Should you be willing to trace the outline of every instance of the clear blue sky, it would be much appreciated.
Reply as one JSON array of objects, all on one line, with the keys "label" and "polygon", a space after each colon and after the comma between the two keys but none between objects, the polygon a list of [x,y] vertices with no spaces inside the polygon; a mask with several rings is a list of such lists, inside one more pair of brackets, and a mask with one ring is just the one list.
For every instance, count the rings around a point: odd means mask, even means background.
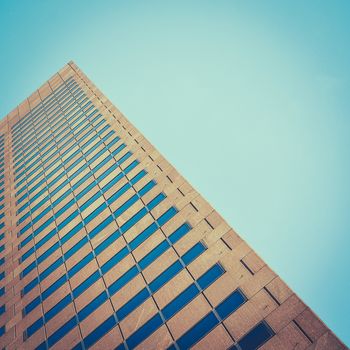
[{"label": "clear blue sky", "polygon": [[96,84],[207,199],[345,343],[350,344],[350,181],[350,1],[328,0],[249,1],[245,0],[107,1],[24,1],[0,0],[0,115],[4,116],[69,60],[74,60]]}]

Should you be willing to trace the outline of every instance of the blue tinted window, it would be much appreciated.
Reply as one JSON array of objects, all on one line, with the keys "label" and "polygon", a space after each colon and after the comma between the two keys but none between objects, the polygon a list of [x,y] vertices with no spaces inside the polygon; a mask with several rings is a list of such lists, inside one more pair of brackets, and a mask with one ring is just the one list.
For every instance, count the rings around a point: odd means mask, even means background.
[{"label": "blue tinted window", "polygon": [[115,210],[113,214],[117,217],[121,215],[123,213],[135,203],[136,203],[139,198],[136,194],[135,194],[116,210]]},{"label": "blue tinted window", "polygon": [[63,236],[61,240],[62,244],[66,243],[69,239],[73,237],[76,233],[80,231],[83,227],[84,226],[82,222],[80,222],[71,230],[64,236]]},{"label": "blue tinted window", "polygon": [[94,299],[91,301],[90,301],[88,305],[84,307],[81,311],[78,312],[78,317],[80,322],[81,322],[88,316],[93,312],[108,299],[108,295],[107,295],[106,291],[104,291]]},{"label": "blue tinted window", "polygon": [[259,348],[261,346],[274,335],[274,332],[264,321],[260,323],[250,331],[238,342],[239,346],[239,348],[236,346],[233,347],[233,349],[248,350],[255,350]]},{"label": "blue tinted window", "polygon": [[170,246],[168,242],[167,241],[163,241],[149,253],[142,259],[140,260],[139,265],[142,268],[140,269],[144,269],[148,266],[166,251]]},{"label": "blue tinted window", "polygon": [[31,290],[39,283],[39,280],[40,279],[36,278],[29,283],[23,288],[23,294],[26,294]]},{"label": "blue tinted window", "polygon": [[34,308],[40,304],[41,302],[39,297],[36,297],[35,299],[26,306],[25,307],[23,311],[23,314],[26,315],[31,312]]},{"label": "blue tinted window", "polygon": [[99,192],[96,192],[95,194],[90,197],[87,201],[80,206],[81,211],[83,211],[87,208],[91,206],[90,205],[94,202],[103,195]]},{"label": "blue tinted window", "polygon": [[168,320],[186,305],[199,294],[199,291],[197,287],[193,284],[192,284],[182,292],[172,301],[162,309],[162,312],[166,320]]},{"label": "blue tinted window", "polygon": [[[127,159],[131,156],[131,153],[129,152],[126,154],[115,163],[110,166],[106,171],[97,178],[97,182],[100,182],[111,173],[116,169],[118,168],[120,164],[121,164]],[[129,165],[125,170],[125,174],[126,174],[134,168],[139,162],[137,161],[135,161]],[[131,166],[132,166],[130,169],[128,168]],[[108,186],[108,185],[109,184],[105,185]]]},{"label": "blue tinted window", "polygon": [[46,312],[44,316],[45,320],[45,322],[47,322],[51,319],[67,306],[72,300],[71,296],[72,295],[68,294],[56,304],[50,310]]},{"label": "blue tinted window", "polygon": [[42,293],[42,299],[45,300],[49,296],[56,290],[64,284],[67,280],[67,276],[65,275],[63,275]]},{"label": "blue tinted window", "polygon": [[107,333],[116,325],[116,321],[113,315],[112,315],[86,337],[84,339],[84,344],[86,349],[90,348],[90,347]]},{"label": "blue tinted window", "polygon": [[83,347],[81,343],[79,343],[73,347],[72,350],[83,350]]},{"label": "blue tinted window", "polygon": [[192,347],[196,343],[213,329],[219,322],[215,316],[213,312],[211,312],[201,320],[194,326],[177,340],[177,343],[180,349],[188,349]]},{"label": "blue tinted window", "polygon": [[57,226],[58,231],[60,230],[73,220],[73,219],[79,215],[79,211],[77,210],[76,210],[71,214]]},{"label": "blue tinted window", "polygon": [[[147,207],[150,211],[151,210],[157,206],[160,202],[166,198],[166,197],[164,193],[159,193],[157,196],[148,203],[147,202]],[[152,180],[151,182],[153,188],[155,185],[155,184]],[[145,187],[149,185],[151,183],[149,182]],[[150,188],[146,189],[149,190],[150,190]],[[141,194],[141,189],[140,192]]]},{"label": "blue tinted window", "polygon": [[[104,186],[103,185],[102,191],[105,192],[106,192],[122,179],[124,176],[124,174],[122,173],[120,173],[116,175],[115,178],[114,178]],[[121,190],[123,189],[124,191],[130,187],[131,186],[126,186],[126,188],[125,189],[121,188]],[[103,180],[102,178],[101,180],[99,181]],[[102,177],[102,175],[100,176]],[[121,195],[120,193],[119,195]]]},{"label": "blue tinted window", "polygon": [[104,275],[107,272],[118,263],[125,257],[129,254],[127,247],[125,247],[122,249],[117,253],[103,265],[102,264],[101,270]]},{"label": "blue tinted window", "polygon": [[[25,233],[29,228],[30,226],[31,228],[33,223],[31,222],[29,222],[29,223],[19,230],[19,234],[20,236],[24,234],[22,233]],[[49,210],[52,208],[48,208]]]},{"label": "blue tinted window", "polygon": [[[142,326],[133,333],[126,341],[127,345],[128,345],[129,349],[133,349],[149,336],[157,329],[163,324],[161,317],[159,314],[157,314],[154,316]],[[117,349],[119,350],[124,349],[124,345],[122,343]]]},{"label": "blue tinted window", "polygon": [[138,271],[136,266],[135,266],[130,269],[114,282],[112,283],[108,289],[110,295],[113,295],[118,291],[130,281],[138,274]]},{"label": "blue tinted window", "polygon": [[178,261],[174,263],[164,271],[155,279],[149,284],[150,290],[154,293],[170,280],[178,273],[183,269],[183,268],[182,264]]},{"label": "blue tinted window", "polygon": [[199,277],[197,282],[203,290],[207,288],[210,284],[223,274],[225,271],[221,265],[217,263],[218,264],[213,265],[207,272],[200,277]]},{"label": "blue tinted window", "polygon": [[95,160],[96,161],[100,157],[104,156],[102,155],[107,152],[107,149],[105,148],[103,148],[93,156],[88,162],[91,166]]},{"label": "blue tinted window", "polygon": [[59,257],[56,261],[43,271],[40,275],[40,280],[43,280],[45,278],[61,265],[63,262],[63,258],[61,257]]},{"label": "blue tinted window", "polygon": [[[68,196],[71,191],[66,191],[58,198],[52,203],[52,206],[55,207],[64,200],[64,199],[68,197]],[[68,209],[74,202],[74,200],[72,199],[59,210],[57,211],[55,215],[59,216],[60,215]]]},{"label": "blue tinted window", "polygon": [[111,157],[113,156],[109,155],[105,157],[104,156],[103,160],[94,167],[93,166],[93,170],[94,174],[96,172],[106,164],[113,158]]},{"label": "blue tinted window", "polygon": [[[17,225],[18,225],[24,221],[31,215],[31,211],[28,212],[21,217],[20,218],[17,223]],[[21,212],[19,209],[18,214]],[[23,208],[22,206],[20,209]],[[33,209],[34,211],[34,208]]]},{"label": "blue tinted window", "polygon": [[86,236],[84,237],[70,249],[64,254],[64,256],[67,260],[68,259],[73,255],[80,249],[88,242],[88,238]]},{"label": "blue tinted window", "polygon": [[107,204],[106,203],[102,203],[101,205],[90,214],[84,219],[85,224],[87,224],[93,220],[96,217],[106,208],[107,208]]},{"label": "blue tinted window", "polygon": [[165,224],[167,222],[173,217],[175,216],[178,211],[177,210],[175,207],[172,207],[169,209],[157,219],[158,224],[161,226]]},{"label": "blue tinted window", "polygon": [[22,241],[18,246],[19,249],[23,248],[26,244],[27,244],[33,239],[33,235],[30,235]]},{"label": "blue tinted window", "polygon": [[[32,223],[31,221],[30,226],[35,223],[39,221],[42,218],[48,213],[52,210],[51,206],[49,206],[40,213],[40,214],[33,218]],[[49,221],[49,223],[53,222],[53,218],[49,218],[47,221]],[[48,225],[46,221],[45,224],[41,226],[47,227]],[[21,235],[23,233],[22,230],[24,230],[24,227],[21,231]]]},{"label": "blue tinted window", "polygon": [[53,346],[55,343],[61,339],[71,330],[77,325],[77,321],[75,317],[74,317],[69,320],[62,326],[50,336],[48,338],[48,343],[49,347]]},{"label": "blue tinted window", "polygon": [[81,261],[71,268],[68,272],[68,274],[70,278],[74,275],[84,267],[91,261],[94,259],[93,255],[91,251],[87,256],[84,257]]},{"label": "blue tinted window", "polygon": [[73,290],[74,299],[75,298],[76,298],[81,294],[93,284],[101,277],[100,274],[101,273],[97,270],[91,275],[83,282]]},{"label": "blue tinted window", "polygon": [[72,199],[67,203],[60,209],[55,213],[56,218],[57,218],[62,215],[62,214],[67,212],[67,208],[68,209],[75,203],[75,199]]},{"label": "blue tinted window", "polygon": [[246,298],[240,290],[236,290],[216,307],[216,310],[221,318],[224,319],[227,317],[241,306],[246,300]]},{"label": "blue tinted window", "polygon": [[131,185],[132,184],[135,184],[147,174],[148,173],[144,170],[141,171],[130,180]]},{"label": "blue tinted window", "polygon": [[43,326],[44,322],[43,318],[41,317],[36,321],[29,327],[27,328],[26,333],[26,337],[28,337],[28,338],[34,334],[35,332]]},{"label": "blue tinted window", "polygon": [[206,250],[206,247],[200,242],[196,243],[191,249],[182,256],[182,259],[186,265],[190,264],[191,262],[197,258],[200,254]]},{"label": "blue tinted window", "polygon": [[157,229],[159,227],[155,224],[157,223],[153,223],[149,226],[134,239],[129,243],[130,248],[133,250],[137,247],[153,234]]},{"label": "blue tinted window", "polygon": [[48,256],[51,256],[53,252],[57,250],[60,246],[60,244],[61,243],[57,242],[54,244],[41,255],[37,258],[37,260],[38,264],[45,260]]},{"label": "blue tinted window", "polygon": [[151,180],[151,181],[147,183],[144,187],[139,190],[139,195],[142,196],[148,192],[156,185],[155,181]]},{"label": "blue tinted window", "polygon": [[112,215],[110,215],[101,223],[94,228],[89,234],[90,239],[94,238],[97,234],[103,231],[103,229],[107,227],[114,219]]},{"label": "blue tinted window", "polygon": [[[168,242],[167,241],[163,241],[149,253],[142,259],[140,260],[139,265],[142,268],[140,269],[144,269],[148,266],[166,251],[170,246]],[[169,236],[169,240],[174,243],[181,237],[186,234],[189,230],[190,229],[188,225],[184,224]]]},{"label": "blue tinted window", "polygon": [[147,289],[145,288],[144,288],[124,305],[118,310],[116,312],[119,321],[121,321],[122,320],[144,302],[150,295]]},{"label": "blue tinted window", "polygon": [[[45,235],[40,241],[36,243],[35,248],[37,249],[42,246],[52,238],[57,232],[56,228],[54,229]],[[32,236],[31,237],[32,239]]]},{"label": "blue tinted window", "polygon": [[24,253],[20,258],[20,263],[24,262],[30,255],[34,253],[35,249],[35,247],[30,248],[26,253]]},{"label": "blue tinted window", "polygon": [[182,225],[175,231],[169,236],[169,240],[174,244],[175,243],[179,240],[191,230],[191,227],[186,223],[185,223]]},{"label": "blue tinted window", "polygon": [[[32,235],[30,235],[20,243],[20,248],[24,246],[31,240],[46,228],[50,223],[54,221],[54,217],[51,217],[42,225],[37,229],[34,231]],[[47,235],[40,241],[47,241]],[[53,232],[57,231],[55,230],[51,231]],[[38,244],[37,245],[38,247]]]},{"label": "blue tinted window", "polygon": [[109,236],[101,243],[95,248],[95,252],[97,256],[98,255],[104,250],[111,244],[115,241],[120,237],[120,233],[121,232],[117,231],[115,232]]},{"label": "blue tinted window", "polygon": [[[147,214],[148,210],[144,207],[140,210],[126,222],[121,226],[120,230],[124,233],[128,230],[144,217]],[[136,194],[131,202],[131,204],[138,199],[137,196]]]},{"label": "blue tinted window", "polygon": [[[121,144],[119,147],[112,152],[113,156],[114,156],[121,152],[126,146],[125,144]],[[112,142],[106,147],[111,148],[112,144],[111,146]]]},{"label": "blue tinted window", "polygon": [[5,304],[1,306],[0,307],[0,315],[2,315],[5,311]]},{"label": "blue tinted window", "polygon": [[[188,303],[196,296],[199,294],[199,291],[195,284],[192,284],[188,287],[181,293],[172,301],[167,305],[166,305],[162,311],[165,318],[168,319],[170,318]],[[224,271],[219,264],[216,264],[202,275],[198,280],[202,288],[207,287],[215,281],[220,275],[224,273]]]},{"label": "blue tinted window", "polygon": [[21,280],[24,277],[34,269],[37,265],[36,261],[34,261],[25,268],[23,270],[20,275]]}]

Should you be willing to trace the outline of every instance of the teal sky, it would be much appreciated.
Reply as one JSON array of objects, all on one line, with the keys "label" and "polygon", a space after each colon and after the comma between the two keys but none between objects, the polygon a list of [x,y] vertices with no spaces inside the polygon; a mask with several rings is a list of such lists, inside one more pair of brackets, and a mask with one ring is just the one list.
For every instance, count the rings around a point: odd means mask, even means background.
[{"label": "teal sky", "polygon": [[253,1],[242,0],[110,1],[28,1],[0,0],[0,116],[4,116],[67,62],[72,59],[192,184],[228,221],[241,235],[346,344],[350,345],[350,124],[350,1],[259,0]]}]

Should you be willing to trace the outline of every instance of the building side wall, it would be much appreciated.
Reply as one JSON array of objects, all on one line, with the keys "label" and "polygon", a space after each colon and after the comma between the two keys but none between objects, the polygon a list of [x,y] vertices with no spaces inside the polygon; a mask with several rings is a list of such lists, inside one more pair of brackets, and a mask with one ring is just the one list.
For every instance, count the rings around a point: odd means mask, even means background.
[{"label": "building side wall", "polygon": [[[4,333],[0,338],[0,348],[12,349],[46,347],[61,349],[75,348],[114,349],[118,346],[141,349],[169,348],[179,349],[192,342],[185,336],[204,320],[213,320],[213,326],[209,328],[193,345],[193,349],[247,349],[245,339],[261,323],[273,333],[260,349],[347,349],[326,326],[208,203],[100,91],[74,63],[70,62],[8,115],[0,124],[0,136],[4,133],[4,206],[0,211],[4,216],[3,238],[0,242],[4,247],[0,254],[4,261],[0,268],[6,275],[0,282],[0,288],[5,288],[0,300],[0,307],[5,304],[5,311],[0,316],[0,327],[4,326]],[[83,171],[77,155],[59,139],[71,134],[83,150],[82,135],[91,136],[81,127],[75,132],[72,125],[79,125],[78,117],[71,122],[68,109],[61,123],[68,128],[55,126],[60,122],[45,112],[48,124],[33,122],[33,137],[27,130],[26,118],[65,84],[73,89],[80,89],[105,121],[101,125],[91,117],[91,128],[96,128],[96,149],[84,156],[87,164]],[[192,286],[200,291],[172,316],[167,319],[166,306]],[[225,301],[236,292],[245,297],[244,302],[227,315],[224,309]],[[180,270],[166,283],[157,289],[155,279],[178,265]],[[202,278],[215,265],[224,272],[204,288]],[[164,242],[170,246],[152,264],[146,265],[145,259]],[[160,323],[146,339],[137,340],[137,331],[151,324],[153,320]],[[84,318],[84,310],[105,292],[106,300]],[[154,233],[137,246],[137,239],[156,221],[158,226]],[[148,295],[142,303],[127,313],[126,306],[130,300],[136,300],[144,292]],[[126,231],[119,231],[145,208],[148,213]],[[138,269],[134,277],[114,292],[114,288],[134,267]],[[173,240],[174,234],[183,224],[191,228],[181,239]],[[96,272],[100,276],[83,292],[76,292]],[[65,277],[66,281],[46,297],[46,292],[56,280]],[[75,325],[55,341],[55,336],[71,319]],[[90,254],[94,257],[80,270],[73,275],[73,269]],[[108,263],[121,253],[127,248],[127,254],[116,264],[107,270]],[[196,246],[205,248],[192,260],[187,256],[190,249]],[[106,140],[110,129],[120,138],[112,145]],[[120,236],[104,250],[99,249],[102,242],[111,241],[117,231]],[[118,182],[106,191],[106,186],[119,172],[122,176]],[[130,156],[104,179],[111,167],[127,156],[130,151]],[[18,204],[21,195],[28,192],[42,180],[42,184]],[[51,182],[63,163],[64,172],[59,181]],[[178,212],[162,225],[163,217],[173,209]],[[65,297],[72,301],[59,311],[55,311]],[[136,194],[139,198],[125,211],[121,210]],[[107,153],[110,160],[96,171],[97,164],[105,158]],[[35,300],[41,300],[31,312],[24,311]],[[165,198],[152,208],[152,201],[160,194]],[[21,164],[25,162],[26,175],[19,177]],[[53,150],[46,155],[47,145],[52,138]],[[105,203],[105,207],[90,221],[91,215]],[[45,276],[33,287],[27,287],[39,276]],[[69,253],[87,237],[86,242],[74,253]],[[39,319],[44,319],[32,335],[30,333]],[[155,185],[145,193],[145,186],[153,181]],[[139,180],[134,180],[143,170],[146,174]],[[52,271],[52,266],[61,258],[62,262]],[[24,149],[22,158],[14,150]],[[114,200],[124,186],[128,189]],[[38,136],[38,152],[35,153],[35,142]],[[20,208],[28,202],[29,206],[19,213]],[[102,226],[109,217],[113,217],[107,226]],[[90,107],[80,108],[87,115]],[[98,331],[101,325],[109,332]],[[134,161],[138,164],[128,172]],[[90,184],[92,189],[82,194]],[[28,211],[28,217],[19,222]],[[103,124],[111,128],[104,131]],[[21,246],[28,236],[29,242]]]}]

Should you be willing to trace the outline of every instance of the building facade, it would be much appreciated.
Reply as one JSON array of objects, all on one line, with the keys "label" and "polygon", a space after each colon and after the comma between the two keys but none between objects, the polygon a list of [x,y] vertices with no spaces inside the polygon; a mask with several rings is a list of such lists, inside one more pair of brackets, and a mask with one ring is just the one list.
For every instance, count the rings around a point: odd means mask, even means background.
[{"label": "building facade", "polygon": [[74,63],[70,62],[0,122],[0,349],[177,349],[231,349],[235,350],[272,349],[347,349],[320,320],[261,259],[95,86]]}]

